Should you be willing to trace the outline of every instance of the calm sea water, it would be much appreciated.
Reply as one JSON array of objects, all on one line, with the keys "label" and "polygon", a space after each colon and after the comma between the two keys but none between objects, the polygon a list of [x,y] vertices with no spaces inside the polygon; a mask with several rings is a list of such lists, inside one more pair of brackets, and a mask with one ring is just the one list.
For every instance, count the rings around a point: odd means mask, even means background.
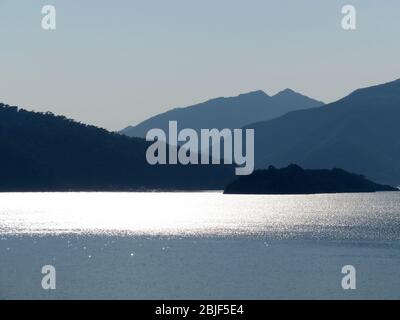
[{"label": "calm sea water", "polygon": [[[25,298],[54,299],[91,298],[144,299],[215,299],[324,298],[343,299],[372,298],[400,298],[400,193],[281,196],[257,196],[225,195],[218,193],[2,193],[0,198],[0,299]],[[41,266],[53,264],[57,271],[57,290],[47,292],[41,288]],[[341,267],[351,264],[357,269],[357,290],[346,291],[341,288]]]}]

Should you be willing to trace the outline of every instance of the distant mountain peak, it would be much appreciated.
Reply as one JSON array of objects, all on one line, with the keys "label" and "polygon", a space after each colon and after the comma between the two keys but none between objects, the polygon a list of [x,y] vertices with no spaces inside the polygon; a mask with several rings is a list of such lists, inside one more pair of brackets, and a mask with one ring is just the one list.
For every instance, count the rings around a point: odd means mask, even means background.
[{"label": "distant mountain peak", "polygon": [[311,101],[311,100],[315,102],[317,107],[317,105],[324,105],[325,103],[321,101],[316,100],[309,97],[293,90],[289,88],[287,88],[283,90],[272,96],[272,100],[273,99],[282,103],[287,104],[297,103],[300,101],[307,101],[307,100]]},{"label": "distant mountain peak", "polygon": [[289,97],[297,97],[301,96],[302,97],[306,97],[306,96],[293,90],[289,88],[287,88],[279,92],[273,96],[274,98]]},{"label": "distant mountain peak", "polygon": [[299,94],[299,93],[289,88],[287,88],[277,93],[276,95],[291,94]]}]

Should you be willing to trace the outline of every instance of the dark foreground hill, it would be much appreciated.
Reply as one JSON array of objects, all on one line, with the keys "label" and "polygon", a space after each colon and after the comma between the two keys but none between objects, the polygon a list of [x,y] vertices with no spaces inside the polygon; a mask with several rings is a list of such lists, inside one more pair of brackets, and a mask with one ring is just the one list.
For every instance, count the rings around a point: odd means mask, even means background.
[{"label": "dark foreground hill", "polygon": [[398,189],[388,186],[380,185],[368,180],[363,176],[350,173],[340,169],[324,170],[305,170],[296,165],[291,165],[286,168],[278,169],[271,167],[267,170],[257,170],[251,175],[247,176],[243,176],[227,186],[224,193],[227,194],[308,194],[331,193],[355,193],[385,191],[399,191]]},{"label": "dark foreground hill", "polygon": [[291,112],[279,118],[270,121],[253,124],[247,127],[255,129],[256,167],[265,168],[270,165],[281,167],[296,163],[305,168],[325,169],[337,167],[348,171],[362,174],[377,182],[400,186],[400,141],[399,137],[400,127],[400,80],[372,87],[357,90],[348,96],[338,101],[319,108]]},{"label": "dark foreground hill", "polygon": [[179,129],[191,128],[200,133],[200,129],[210,129],[215,128],[220,130],[225,128],[232,129],[237,129],[257,121],[268,120],[275,118],[291,111],[311,108],[323,105],[324,103],[310,98],[288,89],[287,89],[271,97],[262,91],[256,91],[234,97],[213,99],[196,105],[182,108],[177,108],[155,116],[135,126],[130,126],[119,132],[132,137],[145,137],[149,130],[155,128],[159,128],[168,133],[168,125],[169,121],[177,121]]},{"label": "dark foreground hill", "polygon": [[147,190],[151,189],[174,190],[198,190],[223,189],[227,183],[234,179],[234,168],[230,166],[196,165],[186,166],[178,165],[150,166],[146,160],[146,150],[150,143],[142,139],[130,138],[95,127],[82,124],[61,116],[55,116],[50,113],[36,113],[0,104],[0,191],[59,191],[72,190],[76,191],[87,190],[99,191],[104,190]]}]

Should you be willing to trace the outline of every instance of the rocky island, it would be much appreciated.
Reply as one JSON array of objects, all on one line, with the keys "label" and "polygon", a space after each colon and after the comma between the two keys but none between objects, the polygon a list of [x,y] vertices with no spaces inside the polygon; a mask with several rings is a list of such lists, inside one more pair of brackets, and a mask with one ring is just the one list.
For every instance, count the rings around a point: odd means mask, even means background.
[{"label": "rocky island", "polygon": [[398,189],[387,185],[378,184],[369,180],[363,176],[347,172],[341,169],[306,170],[296,165],[292,164],[285,168],[279,169],[271,166],[266,170],[257,170],[252,174],[247,176],[243,176],[236,180],[225,188],[224,194],[310,194],[333,193],[357,193],[387,191],[399,191]]}]

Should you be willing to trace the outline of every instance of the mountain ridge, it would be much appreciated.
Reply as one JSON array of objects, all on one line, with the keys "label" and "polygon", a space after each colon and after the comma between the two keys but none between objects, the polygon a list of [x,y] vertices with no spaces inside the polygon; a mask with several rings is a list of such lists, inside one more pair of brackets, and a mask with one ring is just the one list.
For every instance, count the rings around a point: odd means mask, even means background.
[{"label": "mountain ridge", "polygon": [[135,126],[129,126],[118,132],[130,136],[145,137],[149,130],[155,128],[160,128],[167,132],[168,124],[169,121],[177,121],[180,129],[187,128],[191,128],[197,131],[201,129],[210,129],[214,128],[221,129],[236,129],[253,122],[258,119],[262,119],[267,120],[282,115],[291,110],[311,108],[323,105],[324,103],[305,96],[290,89],[286,89],[273,96],[270,96],[262,90],[258,90],[245,93],[232,97],[220,97],[211,99],[191,106],[175,108],[151,117]]},{"label": "mountain ridge", "polygon": [[396,80],[382,84],[355,90],[345,97],[335,102],[313,109],[293,111],[270,121],[259,121],[243,128],[255,128],[256,167],[261,168],[271,165],[282,167],[294,162],[308,169],[319,169],[337,167],[353,172],[364,174],[376,182],[400,185],[400,151],[400,144],[397,139],[398,123],[397,119],[400,119],[400,81]]},{"label": "mountain ridge", "polygon": [[51,113],[42,113],[29,111],[16,107],[0,104],[0,190],[9,192],[16,191],[90,191],[173,190],[221,190],[234,176],[234,167],[229,165],[209,166],[194,165],[184,166],[180,165],[172,166],[152,166],[147,163],[146,156],[146,151],[151,143],[141,138],[131,138],[96,127],[80,123],[62,116],[56,116]]}]

